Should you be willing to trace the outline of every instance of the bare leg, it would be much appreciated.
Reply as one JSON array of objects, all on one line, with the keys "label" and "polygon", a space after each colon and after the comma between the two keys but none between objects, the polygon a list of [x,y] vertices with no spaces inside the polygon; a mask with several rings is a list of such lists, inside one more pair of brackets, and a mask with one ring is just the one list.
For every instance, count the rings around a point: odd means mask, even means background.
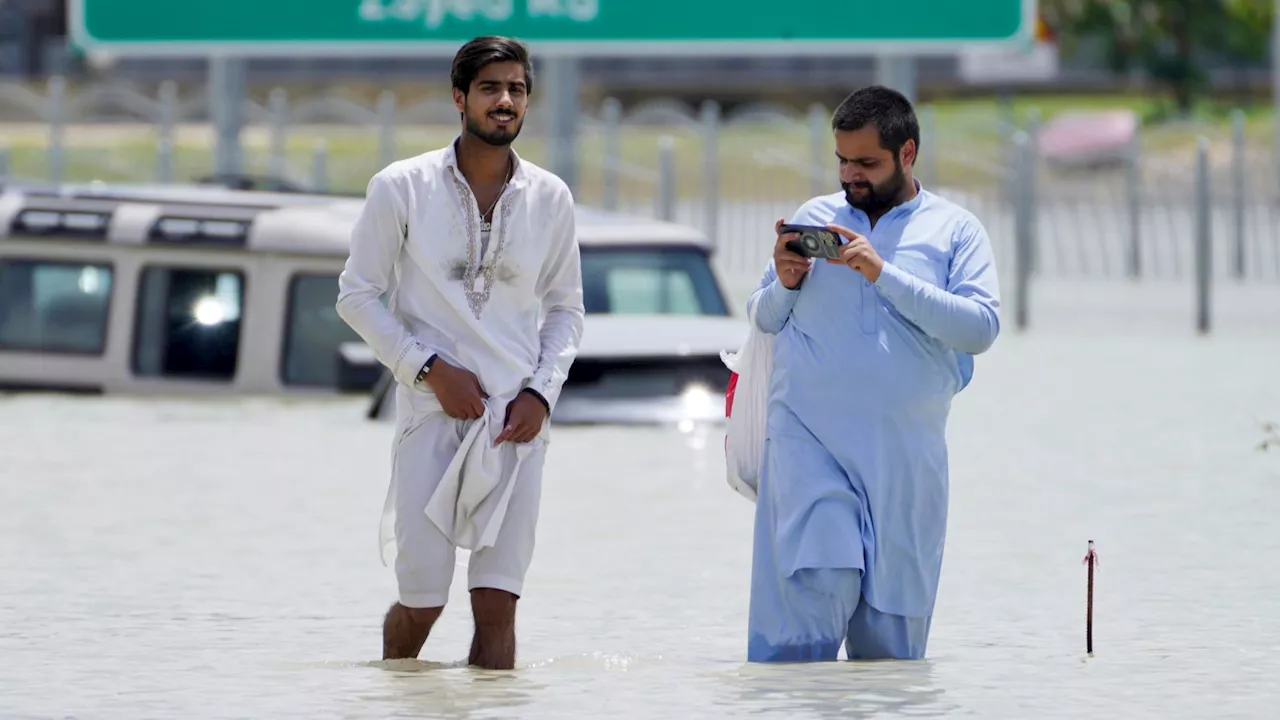
[{"label": "bare leg", "polygon": [[409,608],[396,602],[390,607],[385,616],[383,628],[383,660],[396,659],[416,658],[421,650],[434,624],[443,611],[443,607],[429,608]]},{"label": "bare leg", "polygon": [[469,664],[486,669],[513,669],[515,662],[515,620],[517,596],[505,591],[486,588],[477,588],[471,592],[471,602],[475,625],[475,631],[469,659]]}]

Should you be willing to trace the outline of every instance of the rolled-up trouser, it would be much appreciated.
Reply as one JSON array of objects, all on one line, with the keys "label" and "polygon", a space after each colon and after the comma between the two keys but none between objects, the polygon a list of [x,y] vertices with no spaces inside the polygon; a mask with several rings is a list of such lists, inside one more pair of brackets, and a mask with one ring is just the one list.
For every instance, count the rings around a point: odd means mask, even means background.
[{"label": "rolled-up trouser", "polygon": [[[456,547],[425,514],[426,507],[463,440],[470,421],[456,420],[439,411],[417,421],[394,446],[392,490],[395,513],[394,530],[396,548],[395,571],[401,604],[411,608],[442,607],[447,602],[456,564]],[[534,549],[543,469],[547,444],[540,438],[534,441],[536,447],[521,465],[513,487],[510,502],[494,545],[471,553],[468,570],[468,589],[493,588],[520,596]]]}]

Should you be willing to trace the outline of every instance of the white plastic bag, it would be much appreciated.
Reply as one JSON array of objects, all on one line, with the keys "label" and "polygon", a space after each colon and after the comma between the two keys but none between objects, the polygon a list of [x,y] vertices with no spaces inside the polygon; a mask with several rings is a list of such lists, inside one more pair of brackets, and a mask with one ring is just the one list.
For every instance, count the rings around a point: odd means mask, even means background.
[{"label": "white plastic bag", "polygon": [[726,394],[726,462],[727,482],[732,489],[752,502],[756,501],[766,433],[766,418],[774,336],[759,330],[754,323],[754,302],[749,307],[748,334],[742,348],[736,353],[721,352],[721,358],[732,374]]}]

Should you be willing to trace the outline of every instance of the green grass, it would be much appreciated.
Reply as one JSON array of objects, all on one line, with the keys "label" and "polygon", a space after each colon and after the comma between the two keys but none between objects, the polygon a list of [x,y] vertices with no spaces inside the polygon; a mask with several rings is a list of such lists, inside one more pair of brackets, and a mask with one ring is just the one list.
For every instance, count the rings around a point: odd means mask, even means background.
[{"label": "green grass", "polygon": [[[726,126],[718,136],[719,195],[729,200],[803,199],[811,193],[809,170],[813,150],[805,122]],[[968,187],[995,185],[1004,173],[1007,151],[1002,131],[1006,111],[992,98],[930,102],[936,135],[925,139],[923,166],[936,172],[935,183]],[[1166,104],[1157,98],[1137,96],[1024,96],[1013,100],[1008,109],[1013,122],[1023,124],[1035,109],[1044,123],[1060,112],[1120,108],[1136,111],[1144,120],[1144,153],[1169,163],[1189,163],[1197,135],[1207,135],[1219,150],[1230,143],[1229,105],[1204,102],[1189,119],[1166,120]],[[74,126],[66,130],[66,180],[149,181],[155,178],[157,159],[155,129],[145,124]],[[660,139],[665,135],[673,138],[677,194],[684,199],[701,197],[704,186],[704,159],[701,139],[693,127],[627,126],[619,140],[623,172],[618,185],[622,201],[651,202],[655,194]],[[380,164],[376,126],[316,126],[291,127],[286,150],[289,176],[310,183],[313,152],[319,141],[326,145],[329,188],[360,192]],[[22,177],[47,178],[47,130],[40,126],[6,127],[12,173]],[[183,126],[175,137],[175,180],[191,179],[212,170],[212,137],[207,126]],[[585,133],[579,146],[580,199],[595,204],[604,196],[603,143],[598,133]],[[441,146],[454,136],[455,128],[445,126],[402,126],[397,133],[396,158]],[[1246,134],[1254,155],[1270,155],[1274,119],[1269,107],[1246,110]],[[247,129],[244,139],[246,165],[255,172],[267,172],[268,139],[262,126]],[[536,163],[547,164],[546,140],[529,130],[516,145],[520,153]],[[830,136],[823,137],[829,159]]]}]

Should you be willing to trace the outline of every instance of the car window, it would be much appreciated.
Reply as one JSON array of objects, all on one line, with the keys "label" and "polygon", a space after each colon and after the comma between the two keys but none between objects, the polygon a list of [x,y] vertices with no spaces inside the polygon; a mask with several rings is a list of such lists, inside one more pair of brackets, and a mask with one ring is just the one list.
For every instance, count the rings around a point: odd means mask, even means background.
[{"label": "car window", "polygon": [[52,352],[100,355],[105,351],[109,311],[112,294],[113,268],[106,263],[6,258],[0,260],[0,350]]},{"label": "car window", "polygon": [[706,253],[698,248],[648,247],[604,248],[585,247],[581,248],[584,300],[587,313],[608,314],[704,315],[728,316],[728,309]]},{"label": "car window", "polygon": [[[339,290],[337,274],[304,274],[295,275],[290,282],[288,313],[284,342],[281,381],[288,385],[336,388],[339,383],[339,350],[344,343],[360,343],[363,339],[338,315],[335,305]],[[381,298],[386,306],[386,293]]]},{"label": "car window", "polygon": [[132,367],[134,374],[141,377],[182,380],[197,379],[229,383],[235,378],[238,366],[246,279],[243,269],[234,267],[218,268],[151,265],[143,268],[139,282]]}]

